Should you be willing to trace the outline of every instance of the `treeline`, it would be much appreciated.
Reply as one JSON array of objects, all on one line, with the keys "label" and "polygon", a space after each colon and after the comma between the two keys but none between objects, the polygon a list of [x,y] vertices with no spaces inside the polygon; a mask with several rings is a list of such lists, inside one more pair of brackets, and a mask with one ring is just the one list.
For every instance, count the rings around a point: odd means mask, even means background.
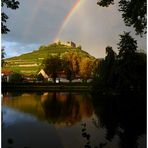
[{"label": "treeline", "polygon": [[57,55],[53,56],[51,55],[43,61],[42,66],[42,67],[47,74],[48,76],[52,77],[53,81],[55,82],[57,77],[59,73],[63,72],[63,73],[70,82],[77,77],[78,77],[82,78],[84,82],[88,81],[86,80],[93,77],[94,71],[93,73],[94,65],[95,58],[91,58],[88,56],[84,56],[75,51],[70,51],[65,53],[61,55],[63,56]]},{"label": "treeline", "polygon": [[94,93],[103,93],[107,94],[114,93],[127,93],[133,92],[146,94],[146,54],[141,52],[138,52],[137,47],[137,42],[131,37],[129,33],[124,32],[124,34],[120,36],[120,41],[118,44],[119,53],[117,55],[110,46],[106,47],[106,51],[107,55],[104,60],[103,60],[98,64],[96,74],[94,78],[93,85],[93,89]]}]

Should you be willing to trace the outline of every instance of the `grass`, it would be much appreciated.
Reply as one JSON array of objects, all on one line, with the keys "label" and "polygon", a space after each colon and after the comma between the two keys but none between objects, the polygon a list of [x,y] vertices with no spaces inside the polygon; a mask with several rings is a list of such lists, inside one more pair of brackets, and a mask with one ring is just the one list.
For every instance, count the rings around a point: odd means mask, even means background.
[{"label": "grass", "polygon": [[[7,64],[3,69],[7,69],[11,70],[15,72],[20,72],[24,74],[29,74],[27,73],[34,74],[39,71],[40,66],[43,60],[46,58],[51,55],[61,55],[65,53],[66,52],[74,51],[78,53],[81,57],[86,57],[95,58],[91,56],[88,53],[80,49],[71,47],[69,46],[62,45],[50,44],[52,45],[42,46],[39,49],[32,52],[23,54],[17,57],[14,57],[6,59],[5,60]],[[38,66],[26,67],[21,67],[21,65],[27,65],[30,64],[38,64]]]}]

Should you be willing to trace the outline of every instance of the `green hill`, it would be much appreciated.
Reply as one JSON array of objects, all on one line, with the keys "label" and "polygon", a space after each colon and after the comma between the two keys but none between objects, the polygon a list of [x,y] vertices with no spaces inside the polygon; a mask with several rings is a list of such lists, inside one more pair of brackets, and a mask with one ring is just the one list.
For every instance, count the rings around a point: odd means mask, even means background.
[{"label": "green hill", "polygon": [[53,56],[55,55],[59,55],[61,58],[64,53],[73,51],[78,53],[80,57],[88,57],[92,59],[92,60],[95,59],[94,57],[90,55],[86,52],[81,49],[81,47],[76,47],[65,45],[61,43],[55,43],[45,46],[39,46],[41,47],[37,50],[33,50],[35,51],[29,53],[23,54],[19,56],[5,59],[6,64],[3,70],[10,70],[12,71],[21,73],[29,75],[33,74],[33,75],[37,73],[40,69],[41,64],[43,60],[51,55]]}]

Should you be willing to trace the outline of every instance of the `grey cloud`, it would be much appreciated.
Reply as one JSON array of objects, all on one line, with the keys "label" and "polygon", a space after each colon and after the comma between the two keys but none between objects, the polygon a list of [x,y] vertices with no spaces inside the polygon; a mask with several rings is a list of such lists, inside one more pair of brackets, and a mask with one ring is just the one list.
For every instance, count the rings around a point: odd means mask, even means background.
[{"label": "grey cloud", "polygon": [[9,17],[7,24],[11,31],[9,34],[3,36],[3,40],[4,39],[8,41],[15,41],[23,43],[46,43],[52,41],[53,39],[56,35],[64,18],[67,14],[72,6],[74,4],[75,0],[68,2],[65,0],[38,0],[20,0],[20,8],[16,10],[11,11],[13,10],[4,9],[6,10]]},{"label": "grey cloud", "polygon": [[119,35],[124,33],[122,32],[126,31],[131,31],[132,36],[137,40],[138,40],[138,44],[139,48],[147,49],[146,48],[146,39],[145,37],[141,38],[139,36],[135,36],[131,27],[127,27],[125,26],[122,18],[121,13],[119,13],[117,4],[109,7],[110,8],[103,8],[96,5],[95,1],[85,0],[85,2],[80,11],[72,17],[70,21],[61,35],[61,38],[63,38],[66,40],[70,39],[82,44],[85,50],[91,53],[97,57],[104,57],[105,55],[105,49],[108,45],[113,47],[116,52],[118,52],[117,45],[119,41]]},{"label": "grey cloud", "polygon": [[[134,38],[138,40],[138,44],[139,48],[146,49],[146,36],[142,38],[134,35],[133,29],[125,26],[117,5],[115,5],[105,8],[100,7],[96,4],[97,0],[84,0],[80,7],[72,16],[59,37],[61,40],[66,41],[70,40],[75,42],[79,45],[82,45],[83,49],[96,57],[105,57],[105,49],[108,45],[113,47],[116,52],[118,51],[117,46],[118,41],[119,43],[119,34],[123,34],[123,31],[131,31]],[[20,0],[21,5],[19,9],[13,11],[7,10],[8,14],[10,18],[7,24],[11,31],[9,34],[2,36],[2,39],[10,43],[8,44],[10,45],[12,41],[18,43],[14,50],[19,53],[32,50],[36,47],[42,44],[47,44],[53,41],[57,34],[63,22],[65,17],[68,13],[76,1],[77,0],[66,1],[68,0]],[[40,5],[37,4],[41,1]]]}]

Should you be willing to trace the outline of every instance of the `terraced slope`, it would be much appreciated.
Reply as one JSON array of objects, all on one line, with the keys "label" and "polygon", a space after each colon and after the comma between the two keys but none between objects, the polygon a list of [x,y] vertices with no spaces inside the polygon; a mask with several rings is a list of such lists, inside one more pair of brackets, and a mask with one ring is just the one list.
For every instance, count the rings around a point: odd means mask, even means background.
[{"label": "terraced slope", "polygon": [[5,60],[6,64],[6,66],[2,69],[6,70],[10,70],[16,72],[22,73],[28,75],[36,74],[41,68],[41,64],[44,59],[51,55],[59,55],[61,57],[65,52],[69,52],[72,51],[77,52],[80,56],[84,57],[88,57],[93,59],[95,57],[93,57],[86,52],[82,50],[78,47],[74,47],[61,44],[57,44],[56,43],[45,46],[41,46],[38,50],[35,50],[32,52],[20,55],[20,56],[9,58]]}]

